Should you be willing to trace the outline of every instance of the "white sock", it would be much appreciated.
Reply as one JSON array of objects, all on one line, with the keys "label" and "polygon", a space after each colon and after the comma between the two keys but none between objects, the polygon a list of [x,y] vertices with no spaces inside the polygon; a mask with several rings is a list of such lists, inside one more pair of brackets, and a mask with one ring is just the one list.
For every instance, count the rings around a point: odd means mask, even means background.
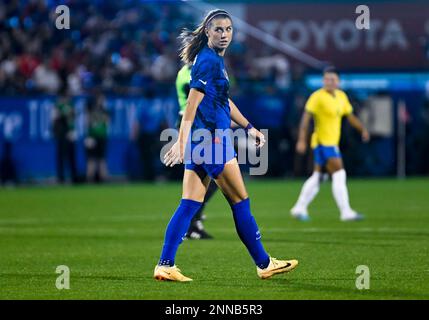
[{"label": "white sock", "polygon": [[341,218],[345,218],[353,216],[356,214],[351,208],[349,202],[349,197],[347,188],[346,183],[346,173],[344,169],[342,169],[337,171],[332,174],[332,190],[334,198],[339,209],[341,214]]},{"label": "white sock", "polygon": [[306,181],[303,186],[300,193],[298,200],[294,206],[291,210],[292,214],[303,214],[308,215],[307,208],[308,206],[317,194],[319,190],[320,184],[320,179],[321,173],[315,171]]}]

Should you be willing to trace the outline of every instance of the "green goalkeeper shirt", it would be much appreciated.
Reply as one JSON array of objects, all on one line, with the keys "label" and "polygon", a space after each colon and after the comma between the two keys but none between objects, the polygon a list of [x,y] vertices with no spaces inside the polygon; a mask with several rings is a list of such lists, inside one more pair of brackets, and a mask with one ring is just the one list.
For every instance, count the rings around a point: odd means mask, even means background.
[{"label": "green goalkeeper shirt", "polygon": [[176,82],[176,88],[180,110],[180,114],[183,115],[185,109],[188,96],[190,89],[191,69],[188,65],[184,65],[180,70],[177,75]]}]

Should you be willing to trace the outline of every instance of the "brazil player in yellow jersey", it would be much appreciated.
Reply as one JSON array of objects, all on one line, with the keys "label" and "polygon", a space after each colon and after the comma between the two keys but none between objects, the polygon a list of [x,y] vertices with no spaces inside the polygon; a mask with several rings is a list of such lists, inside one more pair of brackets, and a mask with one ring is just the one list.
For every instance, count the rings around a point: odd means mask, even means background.
[{"label": "brazil player in yellow jersey", "polygon": [[339,83],[339,75],[333,67],[327,67],[323,73],[323,87],[312,94],[307,101],[300,125],[298,141],[297,140],[296,151],[301,154],[305,154],[307,147],[307,136],[308,128],[312,118],[314,121],[314,131],[311,137],[311,145],[314,155],[314,171],[304,184],[298,199],[291,211],[292,216],[300,220],[309,220],[308,206],[318,193],[322,175],[322,171],[326,170],[332,176],[332,192],[341,215],[340,217],[342,221],[353,221],[360,220],[364,217],[352,209],[349,202],[349,198],[346,183],[346,172],[344,169],[341,154],[338,147],[340,139],[342,118],[346,117],[351,126],[358,130],[361,134],[363,142],[368,142],[370,138],[368,131],[357,117],[353,113],[353,109],[346,94],[342,90],[338,89]]}]

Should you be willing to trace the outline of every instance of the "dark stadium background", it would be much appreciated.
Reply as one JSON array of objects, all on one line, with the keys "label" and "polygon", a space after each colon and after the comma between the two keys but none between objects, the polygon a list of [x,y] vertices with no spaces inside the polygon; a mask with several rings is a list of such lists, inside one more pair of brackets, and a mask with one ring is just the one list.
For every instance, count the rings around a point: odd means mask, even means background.
[{"label": "dark stadium background", "polygon": [[[84,181],[86,161],[84,142],[86,133],[85,120],[88,101],[98,93],[103,93],[107,98],[105,106],[110,116],[107,153],[110,180],[177,179],[181,174],[174,170],[165,170],[159,160],[158,151],[152,154],[153,166],[145,165],[137,141],[131,137],[138,110],[142,110],[141,128],[157,135],[165,127],[174,127],[178,112],[174,83],[176,73],[180,66],[177,36],[182,28],[195,26],[206,8],[198,1],[8,1],[0,3],[0,153],[3,181],[25,183],[56,181],[56,146],[52,128],[52,113],[59,95],[67,92],[75,109],[75,156],[79,181]],[[429,170],[429,4],[424,1],[369,1],[371,30],[354,29],[356,1],[339,1],[207,1],[207,5],[223,7],[235,16],[262,32],[255,37],[246,25],[237,24],[235,38],[225,58],[231,81],[231,94],[245,115],[258,127],[270,129],[270,164],[267,176],[278,177],[303,176],[311,169],[311,156],[300,159],[294,152],[298,124],[305,100],[319,85],[321,67],[333,63],[341,72],[344,80],[343,87],[349,95],[356,111],[372,133],[372,141],[366,145],[361,143],[357,134],[345,125],[341,145],[347,170],[351,176],[382,176],[427,175]],[[70,30],[55,28],[55,7],[62,3],[70,8]],[[272,36],[300,51],[294,54],[267,44],[267,36]],[[154,172],[148,177],[144,171],[149,167]],[[156,151],[162,146],[157,142]]]}]

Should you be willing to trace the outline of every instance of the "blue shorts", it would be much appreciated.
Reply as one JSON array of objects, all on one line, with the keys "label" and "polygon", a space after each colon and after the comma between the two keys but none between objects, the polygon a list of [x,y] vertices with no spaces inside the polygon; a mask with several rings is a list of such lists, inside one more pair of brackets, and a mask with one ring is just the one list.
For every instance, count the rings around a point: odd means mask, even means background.
[{"label": "blue shorts", "polygon": [[340,152],[338,146],[327,146],[319,145],[313,150],[314,154],[314,162],[317,164],[321,166],[325,166],[329,158],[340,158],[342,157]]},{"label": "blue shorts", "polygon": [[[236,157],[236,153],[231,142],[222,143],[217,141],[211,143],[211,145],[196,144],[192,143],[191,146],[192,153],[187,153],[185,156],[185,169],[192,170],[198,174],[203,176],[208,175],[212,179],[216,179],[223,170],[226,163],[235,157]],[[208,155],[206,151],[210,152]]]}]

